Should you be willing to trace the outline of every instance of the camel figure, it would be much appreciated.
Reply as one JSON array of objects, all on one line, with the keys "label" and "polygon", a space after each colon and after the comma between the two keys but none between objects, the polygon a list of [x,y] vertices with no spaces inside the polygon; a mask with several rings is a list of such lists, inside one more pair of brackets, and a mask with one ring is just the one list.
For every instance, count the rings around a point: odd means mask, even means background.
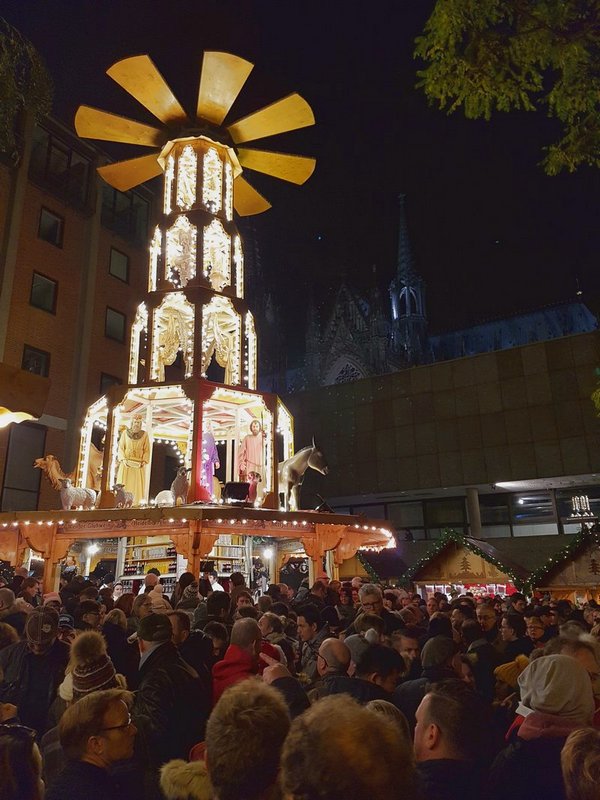
[{"label": "camel figure", "polygon": [[42,470],[49,481],[55,490],[60,491],[62,487],[61,480],[67,479],[74,480],[75,476],[74,472],[67,474],[63,471],[58,460],[54,455],[49,454],[44,457],[36,459],[33,464],[34,468],[38,468]]}]

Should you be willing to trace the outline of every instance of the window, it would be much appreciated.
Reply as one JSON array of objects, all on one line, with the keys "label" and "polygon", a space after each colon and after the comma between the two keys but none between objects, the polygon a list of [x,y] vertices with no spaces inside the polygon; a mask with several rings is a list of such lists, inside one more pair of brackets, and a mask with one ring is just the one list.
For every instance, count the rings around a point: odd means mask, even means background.
[{"label": "window", "polygon": [[91,166],[90,159],[77,152],[65,141],[40,126],[36,126],[33,135],[33,145],[29,170],[29,174],[32,180],[42,185],[58,197],[80,208],[85,207],[87,201]]},{"label": "window", "polygon": [[22,364],[22,369],[29,372],[39,375],[43,377],[48,377],[50,365],[50,353],[30,346],[26,344],[23,349]]},{"label": "window", "polygon": [[554,505],[552,496],[549,491],[543,491],[539,492],[534,491],[530,492],[511,495],[513,523],[522,524],[534,522],[542,522],[553,521],[555,517]]},{"label": "window", "polygon": [[116,385],[122,385],[122,380],[115,376],[102,372],[100,382],[100,394],[103,395],[108,391],[111,386]]},{"label": "window", "polygon": [[129,240],[141,244],[147,242],[148,234],[149,202],[134,191],[121,192],[111,187],[107,184],[102,185],[102,224],[111,230]]},{"label": "window", "polygon": [[125,339],[126,318],[124,314],[107,306],[105,320],[105,336],[116,341],[123,343]]},{"label": "window", "polygon": [[38,504],[41,470],[32,469],[31,464],[38,458],[43,457],[45,446],[46,429],[42,426],[26,422],[16,425],[12,425],[10,431],[2,492],[1,511],[35,510]]},{"label": "window", "polygon": [[35,307],[52,313],[56,313],[57,288],[58,286],[57,282],[39,273],[35,272],[33,273],[30,297],[30,304]]},{"label": "window", "polygon": [[427,527],[448,526],[462,525],[466,523],[465,505],[465,499],[462,497],[437,500],[430,500],[425,502],[425,514]]},{"label": "window", "polygon": [[38,231],[38,237],[58,247],[62,247],[64,222],[63,218],[53,213],[45,208],[41,209]]},{"label": "window", "polygon": [[501,525],[510,523],[510,516],[508,502],[509,498],[509,494],[496,493],[498,494],[479,495],[479,502],[481,517],[481,521],[483,525]]},{"label": "window", "polygon": [[111,247],[110,253],[109,272],[111,275],[126,283],[129,281],[129,257],[125,254],[116,249]]}]

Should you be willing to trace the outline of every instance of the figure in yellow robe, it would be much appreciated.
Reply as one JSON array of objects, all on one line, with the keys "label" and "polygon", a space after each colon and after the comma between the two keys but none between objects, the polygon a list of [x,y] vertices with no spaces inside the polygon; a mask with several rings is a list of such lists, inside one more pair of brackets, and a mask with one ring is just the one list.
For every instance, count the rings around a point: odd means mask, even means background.
[{"label": "figure in yellow robe", "polygon": [[133,502],[137,505],[146,498],[146,472],[145,468],[149,461],[149,455],[150,449],[148,435],[142,428],[142,416],[134,416],[130,427],[123,430],[119,440],[117,460],[118,458],[117,483],[123,484],[125,491],[133,493]]}]

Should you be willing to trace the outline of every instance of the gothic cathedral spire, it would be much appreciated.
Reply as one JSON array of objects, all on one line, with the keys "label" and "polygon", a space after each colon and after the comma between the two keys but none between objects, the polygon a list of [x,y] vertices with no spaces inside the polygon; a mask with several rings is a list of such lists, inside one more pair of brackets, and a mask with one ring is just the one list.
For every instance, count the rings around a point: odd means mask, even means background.
[{"label": "gothic cathedral spire", "polygon": [[406,210],[406,195],[399,194],[399,223],[397,273],[390,285],[390,297],[392,309],[392,349],[397,358],[406,366],[412,366],[427,361],[427,322],[425,306],[425,284],[422,278],[417,274],[409,234]]}]

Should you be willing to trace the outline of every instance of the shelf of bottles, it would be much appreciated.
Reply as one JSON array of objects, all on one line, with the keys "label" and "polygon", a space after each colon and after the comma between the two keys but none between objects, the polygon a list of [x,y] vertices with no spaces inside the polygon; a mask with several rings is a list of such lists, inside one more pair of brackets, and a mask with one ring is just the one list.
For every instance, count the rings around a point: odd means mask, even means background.
[{"label": "shelf of bottles", "polygon": [[125,555],[122,574],[119,579],[123,584],[124,591],[130,591],[135,580],[140,581],[144,578],[150,568],[156,568],[160,573],[165,593],[171,592],[177,580],[177,557],[175,547],[169,538],[159,539],[155,537],[137,536],[139,537],[128,537],[125,547]]},{"label": "shelf of bottles", "polygon": [[215,569],[220,577],[229,577],[232,572],[241,572],[249,581],[248,546],[248,537],[230,534],[221,534],[215,543],[207,559],[215,562]]}]

